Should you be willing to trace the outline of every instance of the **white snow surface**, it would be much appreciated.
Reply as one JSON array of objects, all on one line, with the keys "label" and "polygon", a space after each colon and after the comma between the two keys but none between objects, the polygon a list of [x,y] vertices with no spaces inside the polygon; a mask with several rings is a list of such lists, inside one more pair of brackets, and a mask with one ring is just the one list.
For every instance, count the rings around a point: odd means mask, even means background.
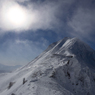
[{"label": "white snow surface", "polygon": [[[94,68],[95,70],[95,51],[86,44],[78,39],[76,38],[65,38],[61,40],[50,45],[42,54],[37,57],[32,61],[26,65],[22,67],[11,73],[5,74],[0,75],[0,95],[95,95],[95,73]],[[23,83],[23,81],[25,78],[25,83]],[[10,87],[10,83],[12,84]]]}]

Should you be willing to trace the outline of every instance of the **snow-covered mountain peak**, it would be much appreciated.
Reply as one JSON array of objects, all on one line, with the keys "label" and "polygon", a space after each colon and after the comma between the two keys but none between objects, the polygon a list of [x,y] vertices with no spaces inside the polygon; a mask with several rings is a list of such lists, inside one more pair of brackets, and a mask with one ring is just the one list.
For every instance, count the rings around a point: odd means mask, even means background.
[{"label": "snow-covered mountain peak", "polygon": [[7,75],[0,77],[0,95],[95,95],[95,89],[94,91],[95,85],[95,71],[92,69],[95,69],[95,51],[92,49],[86,44],[80,40],[76,38],[71,38],[67,37],[63,39],[50,45],[46,50],[32,61],[26,65],[15,71]]},{"label": "snow-covered mountain peak", "polygon": [[88,45],[79,39],[77,38],[69,38],[67,37],[63,39],[57,42],[54,46],[52,46],[54,47],[49,50],[51,54],[57,54],[67,56],[74,56],[78,59],[76,60],[79,60],[81,64],[81,62],[93,68],[94,67],[95,69],[95,51]]},{"label": "snow-covered mountain peak", "polygon": [[89,46],[85,43],[79,39],[77,38],[71,38],[67,37],[63,39],[50,45],[46,51],[46,52],[49,51],[53,54],[55,53],[58,54],[62,54],[67,51],[71,53],[74,53],[76,54],[74,55],[78,54],[74,52],[78,52],[76,51],[82,52],[80,51],[85,52],[86,51],[93,52],[93,49],[89,47],[91,46]]},{"label": "snow-covered mountain peak", "polygon": [[[67,38],[67,39],[63,39],[63,40],[61,40],[61,42],[59,41],[59,44],[62,44],[62,46],[59,48],[70,49],[75,47],[75,48],[80,48],[80,49],[83,49],[86,48],[87,50],[89,49],[89,50],[93,50],[85,43],[79,39],[77,38]],[[65,41],[65,42],[64,41]],[[63,43],[64,42],[64,43]]]}]

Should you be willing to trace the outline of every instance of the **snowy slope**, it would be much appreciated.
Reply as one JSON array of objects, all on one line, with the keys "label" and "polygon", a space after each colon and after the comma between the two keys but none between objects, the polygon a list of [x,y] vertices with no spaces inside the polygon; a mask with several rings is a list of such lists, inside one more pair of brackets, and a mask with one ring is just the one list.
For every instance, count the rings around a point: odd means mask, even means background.
[{"label": "snowy slope", "polygon": [[65,38],[61,40],[50,45],[42,54],[37,57],[32,61],[26,65],[15,71],[11,73],[0,77],[0,95],[95,95],[95,89],[94,91],[95,85],[95,70],[94,72],[95,66],[95,51],[88,46],[88,45],[76,38]]}]

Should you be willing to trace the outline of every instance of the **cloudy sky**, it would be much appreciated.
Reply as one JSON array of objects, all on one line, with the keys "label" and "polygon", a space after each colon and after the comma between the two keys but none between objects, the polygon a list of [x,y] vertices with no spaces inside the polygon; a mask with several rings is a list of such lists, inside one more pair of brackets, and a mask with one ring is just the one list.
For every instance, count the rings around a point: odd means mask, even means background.
[{"label": "cloudy sky", "polygon": [[44,50],[48,47],[48,45],[65,37],[77,37],[89,44],[94,50],[95,48],[95,4],[95,0],[0,0],[0,63],[10,65],[25,65],[37,56]]}]

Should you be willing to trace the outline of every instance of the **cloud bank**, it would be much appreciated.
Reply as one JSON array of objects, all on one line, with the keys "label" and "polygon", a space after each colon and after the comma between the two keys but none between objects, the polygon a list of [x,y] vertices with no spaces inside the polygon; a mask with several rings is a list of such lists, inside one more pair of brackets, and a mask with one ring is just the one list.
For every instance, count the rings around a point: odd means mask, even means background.
[{"label": "cloud bank", "polygon": [[[51,3],[48,3],[48,4],[42,4],[42,5],[36,4],[36,3],[28,3],[27,6],[24,5],[20,3],[23,3],[28,0],[21,0],[21,1],[17,2],[17,0],[2,0],[0,1],[0,29],[6,32],[6,31],[16,31],[16,32],[21,32],[25,30],[34,30],[35,31],[39,29],[51,29],[52,28],[52,26],[57,23],[55,16],[56,6],[53,3],[51,4]],[[18,8],[18,11],[21,8],[24,13],[24,15],[22,16],[23,19],[23,16],[25,16],[24,21],[21,24],[17,23],[17,24],[11,23],[9,20],[9,19],[12,19],[12,16],[14,16],[13,14],[11,14],[12,15],[11,17],[8,18],[7,15],[8,15],[8,12],[9,10],[8,9],[14,8],[14,6]],[[13,18],[13,19],[17,19],[15,15],[15,18]],[[18,18],[19,19],[19,18]]]},{"label": "cloud bank", "polygon": [[[57,33],[61,33],[62,35],[67,33],[69,37],[70,36],[78,36],[80,37],[81,33],[84,36],[89,36],[89,34],[93,34],[95,22],[94,16],[95,16],[95,6],[94,0],[51,0],[19,0],[1,0],[0,3],[0,29],[4,32],[14,31],[19,33],[20,32],[24,32],[29,30],[34,31],[36,31],[40,29],[45,30],[49,29],[55,31]],[[19,25],[12,24],[7,20],[5,19],[7,14],[7,12],[6,12],[9,6],[10,8],[14,5],[19,6],[21,8],[22,8],[25,14],[25,21]]]}]

